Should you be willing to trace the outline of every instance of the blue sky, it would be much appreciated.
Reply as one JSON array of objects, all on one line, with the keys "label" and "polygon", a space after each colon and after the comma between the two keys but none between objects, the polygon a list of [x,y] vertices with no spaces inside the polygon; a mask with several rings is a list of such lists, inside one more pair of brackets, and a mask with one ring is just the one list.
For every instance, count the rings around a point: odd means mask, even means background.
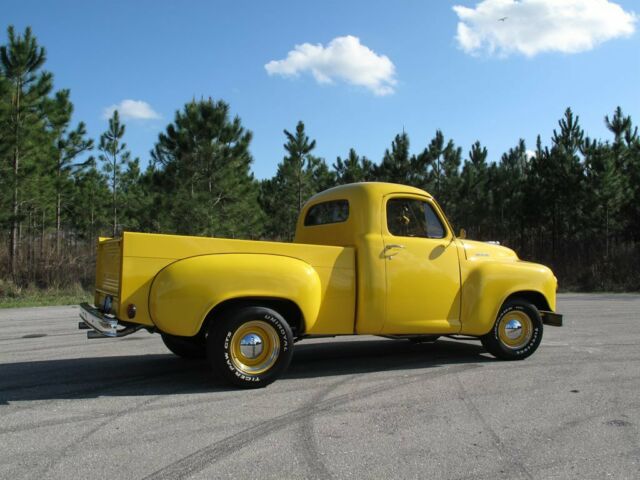
[{"label": "blue sky", "polygon": [[[315,153],[333,164],[337,155],[345,157],[350,147],[378,162],[396,134],[404,130],[409,133],[414,153],[424,148],[439,128],[466,152],[476,139],[488,147],[490,160],[496,160],[522,137],[532,150],[538,132],[546,144],[567,106],[579,115],[583,127],[591,137],[609,138],[602,119],[619,105],[640,124],[640,35],[637,31],[640,6],[637,1],[578,0],[554,1],[547,0],[423,1],[330,1],[318,2],[126,1],[92,2],[10,0],[3,5],[1,27],[13,24],[20,32],[29,24],[48,53],[47,69],[54,73],[56,88],[70,88],[77,121],[84,120],[93,139],[107,127],[104,110],[125,100],[144,102],[159,118],[127,118],[126,143],[145,165],[156,138],[187,100],[203,97],[225,100],[254,136],[251,148],[254,159],[253,171],[259,179],[272,176],[283,156],[284,129],[292,130],[299,119],[304,121],[310,136],[318,141]],[[348,52],[336,55],[341,39],[331,47],[332,40],[352,36]],[[287,57],[296,46],[307,43],[314,54]],[[273,61],[280,61],[270,74],[264,66]],[[576,8],[588,18],[580,25]],[[463,35],[459,35],[459,23],[464,23]]]}]

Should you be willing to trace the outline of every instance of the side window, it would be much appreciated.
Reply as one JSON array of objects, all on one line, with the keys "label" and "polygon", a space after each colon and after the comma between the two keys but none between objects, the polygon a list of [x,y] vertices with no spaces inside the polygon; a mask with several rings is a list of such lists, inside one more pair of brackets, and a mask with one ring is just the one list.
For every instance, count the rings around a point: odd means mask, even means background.
[{"label": "side window", "polygon": [[304,224],[306,226],[312,226],[321,225],[344,222],[349,218],[349,204],[347,200],[336,200],[320,203],[312,206],[308,211],[305,217]]},{"label": "side window", "polygon": [[427,226],[427,234],[428,238],[436,238],[434,239],[444,238],[446,235],[446,231],[441,221],[431,205],[427,203],[424,203],[424,208]]},{"label": "side window", "polygon": [[429,203],[415,199],[395,198],[387,201],[387,224],[389,232],[393,235],[398,236],[432,238],[444,238],[446,232],[442,223]]}]

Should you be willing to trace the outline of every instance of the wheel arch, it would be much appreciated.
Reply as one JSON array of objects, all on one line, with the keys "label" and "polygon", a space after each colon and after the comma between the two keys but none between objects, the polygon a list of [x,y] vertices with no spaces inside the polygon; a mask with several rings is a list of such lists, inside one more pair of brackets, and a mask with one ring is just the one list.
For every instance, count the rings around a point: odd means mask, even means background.
[{"label": "wheel arch", "polygon": [[238,297],[225,300],[215,305],[207,314],[200,328],[200,334],[205,334],[208,330],[211,324],[231,311],[247,307],[254,307],[258,306],[272,309],[280,314],[286,321],[289,325],[295,337],[304,333],[305,329],[305,322],[304,315],[301,309],[293,300],[277,297]]},{"label": "wheel arch", "polygon": [[527,290],[522,291],[518,291],[511,294],[503,301],[502,306],[509,301],[517,299],[521,299],[526,301],[532,304],[540,311],[550,311],[551,309],[547,300],[543,293],[537,291]]}]

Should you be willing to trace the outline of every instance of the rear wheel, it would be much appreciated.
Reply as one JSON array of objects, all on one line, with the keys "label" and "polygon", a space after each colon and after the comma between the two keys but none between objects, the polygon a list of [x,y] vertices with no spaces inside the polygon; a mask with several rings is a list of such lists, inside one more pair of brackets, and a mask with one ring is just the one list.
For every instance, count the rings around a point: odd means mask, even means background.
[{"label": "rear wheel", "polygon": [[499,313],[491,331],[481,337],[482,344],[487,351],[499,359],[508,360],[518,360],[526,358],[535,352],[542,340],[543,324],[537,308],[532,304],[524,300],[514,299],[505,303]]},{"label": "rear wheel", "polygon": [[212,322],[207,340],[208,357],[213,369],[230,383],[245,388],[256,388],[263,387],[273,382],[287,369],[293,354],[293,337],[291,329],[283,317],[276,311],[263,307],[246,307],[231,312],[219,322]]},{"label": "rear wheel", "polygon": [[199,337],[182,337],[165,334],[160,334],[166,347],[174,354],[183,358],[190,359],[202,359],[206,357],[206,345],[203,339]]}]

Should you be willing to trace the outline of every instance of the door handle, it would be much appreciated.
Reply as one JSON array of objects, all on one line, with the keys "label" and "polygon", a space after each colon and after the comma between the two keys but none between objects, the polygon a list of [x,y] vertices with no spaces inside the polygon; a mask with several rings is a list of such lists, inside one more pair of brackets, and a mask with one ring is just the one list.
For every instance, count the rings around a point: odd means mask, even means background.
[{"label": "door handle", "polygon": [[[404,249],[405,247],[404,245],[398,244],[387,244],[384,248],[384,250],[385,254],[388,250],[395,249]],[[394,256],[398,254],[400,252],[396,252],[390,255],[385,255],[385,257],[390,259]]]}]

